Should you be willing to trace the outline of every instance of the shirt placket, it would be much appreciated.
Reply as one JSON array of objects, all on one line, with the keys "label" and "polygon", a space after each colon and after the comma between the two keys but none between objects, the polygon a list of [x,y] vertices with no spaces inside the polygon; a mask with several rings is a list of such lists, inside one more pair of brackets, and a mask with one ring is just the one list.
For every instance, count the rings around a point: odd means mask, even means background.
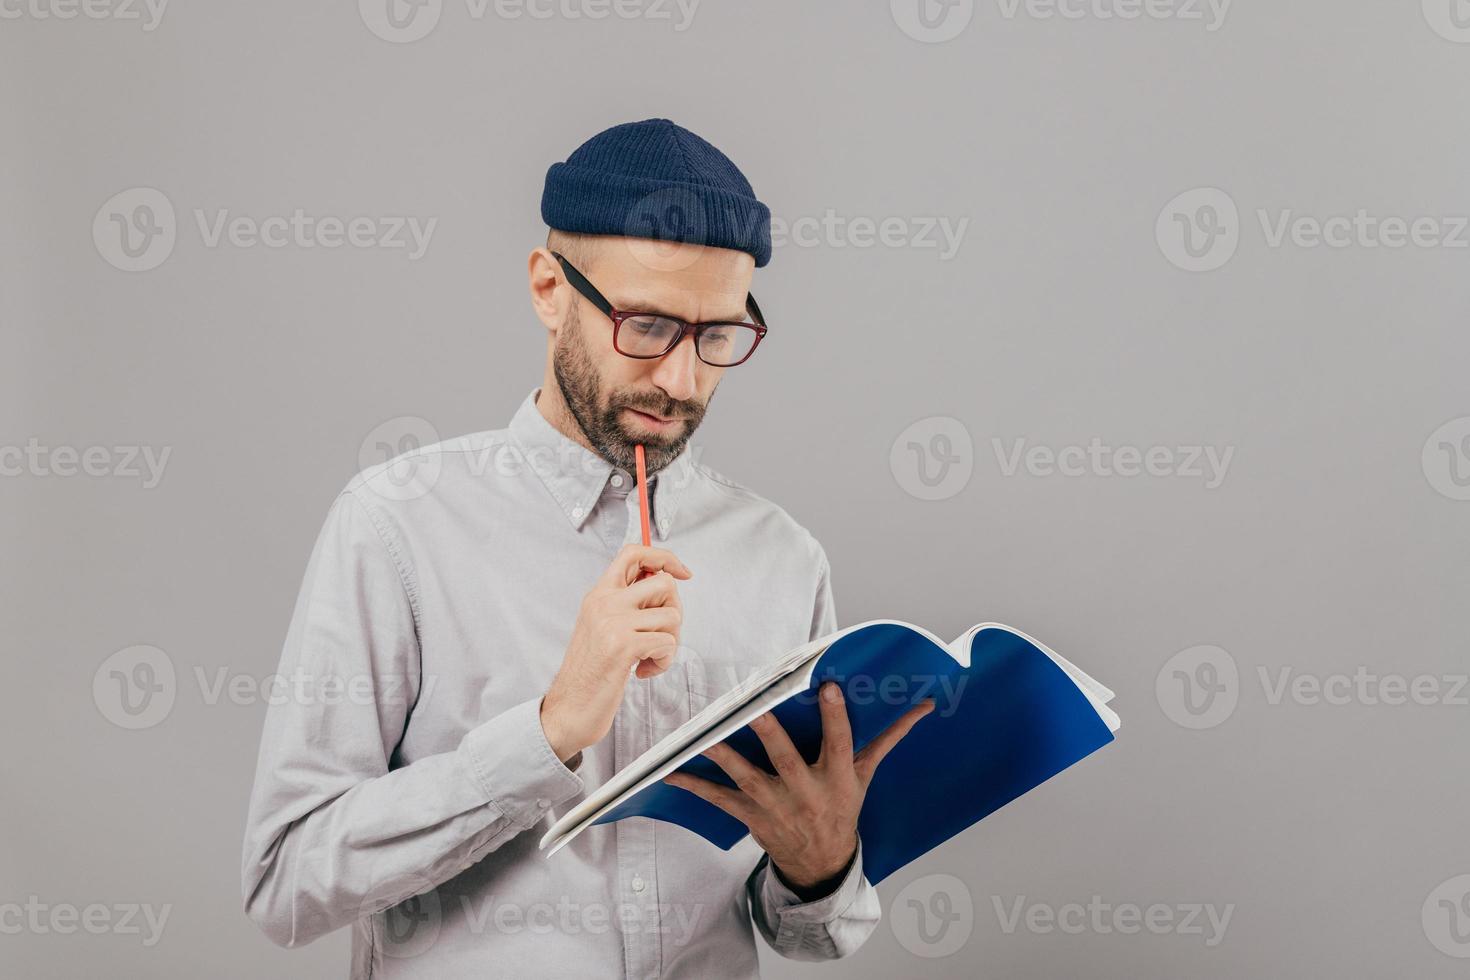
[{"label": "shirt placket", "polygon": [[[661,924],[658,917],[659,903],[654,844],[654,820],[644,817],[631,817],[615,823],[618,875],[611,892],[617,898],[611,916],[622,928],[626,975],[630,978],[657,978],[661,970]],[[654,709],[649,685],[629,680],[622,707],[614,718],[615,768],[620,771],[652,746]],[[637,490],[623,497],[627,519],[622,544],[642,542]]]}]

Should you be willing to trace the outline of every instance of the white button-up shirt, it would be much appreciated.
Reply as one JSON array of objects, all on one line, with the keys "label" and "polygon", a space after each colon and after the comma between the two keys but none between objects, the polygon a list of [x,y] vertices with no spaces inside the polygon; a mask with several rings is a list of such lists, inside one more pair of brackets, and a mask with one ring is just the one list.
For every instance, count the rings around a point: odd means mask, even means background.
[{"label": "white button-up shirt", "polygon": [[798,960],[839,958],[860,946],[881,918],[878,896],[862,874],[861,847],[844,878],[829,895],[804,903],[770,870],[769,860],[749,836],[726,852],[679,826],[638,816],[590,828],[551,858],[536,847],[548,824],[761,663],[836,628],[827,557],[817,540],[779,507],[694,460],[690,448],[650,480],[652,534],[695,572],[678,586],[684,610],[678,655],[670,669],[653,679],[630,678],[610,735],[563,765],[545,740],[538,707],[563,658],[581,601],[622,546],[640,537],[636,479],[557,431],[538,411],[535,388],[505,427],[426,447],[357,475],[333,502],[308,564],[281,658],[280,674],[302,680],[267,710],[242,859],[247,914],[277,943],[297,946],[343,926],[353,926],[352,977],[757,977],[753,925],[776,952]]}]

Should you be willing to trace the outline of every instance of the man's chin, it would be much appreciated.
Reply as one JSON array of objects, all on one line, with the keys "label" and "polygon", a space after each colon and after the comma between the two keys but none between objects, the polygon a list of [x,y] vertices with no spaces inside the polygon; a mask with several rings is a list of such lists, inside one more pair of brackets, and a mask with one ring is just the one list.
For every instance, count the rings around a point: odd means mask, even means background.
[{"label": "man's chin", "polygon": [[[646,463],[651,473],[664,468],[676,458],[688,442],[681,432],[673,437],[662,437],[657,435],[635,431],[620,424],[617,429],[624,445],[629,469],[633,465],[635,445],[640,444],[645,446]],[[681,429],[689,424],[685,420],[681,425]]]}]

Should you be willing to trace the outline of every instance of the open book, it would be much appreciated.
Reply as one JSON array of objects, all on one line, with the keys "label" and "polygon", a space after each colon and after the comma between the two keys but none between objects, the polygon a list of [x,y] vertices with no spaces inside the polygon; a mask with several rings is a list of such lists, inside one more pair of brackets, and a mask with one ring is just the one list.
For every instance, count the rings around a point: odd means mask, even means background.
[{"label": "open book", "polygon": [[820,637],[757,669],[648,750],[558,820],[539,841],[550,856],[589,827],[639,815],[678,824],[727,850],[748,834],[744,824],[689,791],[660,782],[677,769],[733,787],[731,779],[701,752],[723,740],[766,772],[775,772],[749,721],[771,710],[808,763],[815,761],[822,741],[817,688],[828,679],[842,684],[856,752],[916,702],[931,697],[936,705],[888,754],[874,772],[859,819],[866,878],[874,884],[1112,740],[1121,720],[1107,705],[1114,693],[1030,636],[998,623],[979,623],[948,644],[921,627],[895,620],[872,620]]}]

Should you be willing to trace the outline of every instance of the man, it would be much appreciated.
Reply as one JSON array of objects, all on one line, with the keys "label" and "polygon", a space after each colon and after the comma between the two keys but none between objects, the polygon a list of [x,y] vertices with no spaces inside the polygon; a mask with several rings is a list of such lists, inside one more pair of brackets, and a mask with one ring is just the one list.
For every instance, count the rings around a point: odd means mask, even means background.
[{"label": "man", "polygon": [[[447,441],[360,473],[334,501],[310,560],[282,655],[281,675],[314,678],[339,696],[285,699],[268,712],[248,820],[242,872],[246,913],[276,942],[291,947],[352,924],[353,977],[746,977],[758,974],[751,921],[776,952],[795,959],[835,959],[858,948],[880,919],[878,896],[864,878],[856,820],[872,769],[933,703],[918,705],[856,755],[837,684],[822,685],[823,754],[809,765],[770,716],[754,723],[777,772],[765,773],[722,744],[708,751],[736,788],[677,774],[668,779],[743,820],[752,835],[727,852],[680,827],[638,817],[590,829],[549,859],[536,846],[547,825],[758,664],[836,628],[827,558],[820,544],[777,506],[693,460],[687,445],[724,373],[751,355],[766,329],[749,289],[754,268],[770,260],[769,213],[735,165],[710,143],[662,118],[606,129],[549,170],[541,206],[549,240],[528,259],[531,303],[548,332],[545,374],[504,428]],[[646,445],[654,547],[641,546],[633,446]]]}]

